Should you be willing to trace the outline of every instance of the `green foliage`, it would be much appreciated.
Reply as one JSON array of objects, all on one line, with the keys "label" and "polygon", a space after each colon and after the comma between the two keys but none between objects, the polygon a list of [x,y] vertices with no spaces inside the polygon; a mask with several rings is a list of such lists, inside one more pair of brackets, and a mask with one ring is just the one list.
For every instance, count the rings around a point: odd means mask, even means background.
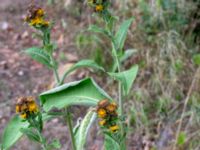
[{"label": "green foliage", "polygon": [[84,148],[85,143],[87,138],[87,135],[92,124],[96,117],[96,113],[92,110],[88,112],[85,116],[81,123],[79,128],[76,134],[76,140],[77,150],[83,150]]},{"label": "green foliage", "polygon": [[43,109],[46,111],[48,111],[52,108],[54,107],[59,109],[64,108],[67,106],[75,105],[79,105],[96,106],[99,100],[105,99],[111,99],[95,82],[93,79],[89,78],[69,83],[63,85],[50,90],[45,92],[40,95],[40,99],[43,105]]},{"label": "green foliage", "polygon": [[110,149],[115,150],[121,150],[119,145],[111,136],[107,135],[105,135],[104,144],[104,150],[112,150]]},{"label": "green foliage", "polygon": [[100,66],[92,60],[82,60],[73,65],[70,69],[65,72],[61,80],[61,84],[60,82],[61,85],[64,81],[64,80],[69,74],[77,69],[86,67],[95,69],[99,70],[104,71],[104,68]]},{"label": "green foliage", "polygon": [[15,116],[10,120],[8,124],[4,130],[2,141],[2,149],[5,150],[9,149],[9,148],[15,144],[23,134],[20,130],[22,129],[20,128],[26,128],[28,126],[28,122],[22,121],[22,119],[18,116],[17,115]]},{"label": "green foliage", "polygon": [[99,27],[96,25],[89,25],[91,26],[87,29],[90,31],[98,33],[101,33],[109,37],[110,36],[108,32],[104,29]]},{"label": "green foliage", "polygon": [[115,36],[115,42],[117,51],[118,50],[122,50],[124,46],[125,41],[127,36],[128,30],[131,24],[134,19],[135,18],[131,18],[129,19],[124,21],[119,28]]},{"label": "green foliage", "polygon": [[50,56],[41,48],[37,47],[33,47],[31,48],[27,48],[29,49],[25,50],[25,53],[31,57],[33,59],[44,65],[45,65],[49,68],[52,68]]},{"label": "green foliage", "polygon": [[122,72],[116,73],[108,73],[110,76],[117,80],[121,82],[124,90],[124,94],[127,95],[128,95],[132,86],[134,80],[135,80],[138,70],[138,66],[136,65],[134,66],[130,69]]},{"label": "green foliage", "polygon": [[41,140],[39,135],[35,133],[37,132],[33,131],[35,130],[31,128],[22,128],[19,130],[31,140],[37,142],[42,142],[39,140]]}]

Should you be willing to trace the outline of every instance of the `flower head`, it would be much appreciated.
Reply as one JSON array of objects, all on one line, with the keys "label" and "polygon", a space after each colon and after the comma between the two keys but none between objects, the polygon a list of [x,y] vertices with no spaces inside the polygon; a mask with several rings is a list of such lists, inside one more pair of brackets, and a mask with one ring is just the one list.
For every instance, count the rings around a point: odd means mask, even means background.
[{"label": "flower head", "polygon": [[25,19],[26,22],[29,23],[30,26],[37,27],[47,27],[49,26],[49,22],[45,20],[44,19],[45,13],[43,9],[39,7],[35,6],[31,6],[28,11],[28,13]]},{"label": "flower head", "polygon": [[109,101],[105,99],[100,101],[99,102],[97,106],[97,112],[98,116],[101,120],[99,121],[99,125],[104,128],[108,129],[113,132],[116,132],[119,128],[119,126],[117,124],[118,116],[117,112],[117,108],[118,108],[116,103],[114,102],[109,102]]},{"label": "flower head", "polygon": [[97,115],[98,113],[99,118],[105,118],[106,116],[106,110],[102,108],[101,108],[97,110]]},{"label": "flower head", "polygon": [[38,112],[38,107],[33,97],[21,97],[19,98],[18,98],[15,108],[16,109],[16,113],[19,113],[21,117],[21,118],[25,119],[34,114]]},{"label": "flower head", "polygon": [[99,4],[95,6],[96,13],[97,12],[102,12],[104,8],[105,7],[101,4]]}]

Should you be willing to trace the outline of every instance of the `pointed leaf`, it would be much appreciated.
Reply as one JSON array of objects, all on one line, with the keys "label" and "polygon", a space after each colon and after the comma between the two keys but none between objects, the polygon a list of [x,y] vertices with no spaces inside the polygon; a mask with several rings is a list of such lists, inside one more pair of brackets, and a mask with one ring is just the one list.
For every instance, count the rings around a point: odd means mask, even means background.
[{"label": "pointed leaf", "polygon": [[17,115],[13,117],[9,122],[4,131],[2,141],[2,149],[4,150],[8,149],[16,143],[20,138],[23,134],[20,130],[22,129],[20,128],[24,128],[28,127],[28,122],[22,122],[22,119],[18,116]]},{"label": "pointed leaf", "polygon": [[47,67],[51,68],[53,66],[49,63],[51,62],[50,60],[50,56],[41,48],[37,47],[34,47],[30,48],[26,50],[25,51],[26,54],[28,55],[33,59],[42,64],[47,66]]},{"label": "pointed leaf", "polygon": [[127,94],[128,96],[128,92],[129,93],[132,86],[134,80],[135,80],[138,70],[138,66],[136,65],[134,66],[130,69],[126,71],[118,73],[108,73],[110,76],[117,80],[121,82],[126,96]]},{"label": "pointed leaf", "polygon": [[117,46],[116,46],[118,50],[122,50],[123,49],[126,38],[128,31],[129,28],[131,24],[134,19],[135,18],[131,18],[129,19],[124,21],[119,28],[119,29],[115,36],[115,41]]},{"label": "pointed leaf", "polygon": [[67,106],[74,105],[80,105],[95,106],[98,102],[100,100],[107,98],[107,99],[111,99],[95,82],[95,81],[90,78],[89,78],[69,83],[62,85],[43,93],[40,95],[40,99],[43,105],[44,110],[47,111],[54,107],[59,109],[63,108]]},{"label": "pointed leaf", "polygon": [[60,84],[62,84],[67,76],[72,72],[76,70],[77,69],[85,67],[88,67],[99,70],[104,71],[104,68],[100,66],[95,62],[93,60],[89,60],[85,59],[87,60],[82,60],[73,65],[70,69],[65,72],[61,80]]},{"label": "pointed leaf", "polygon": [[90,110],[86,115],[82,121],[80,126],[76,135],[76,140],[77,150],[84,150],[84,146],[87,138],[87,136],[89,129],[94,121],[96,117],[96,113],[92,110]]}]

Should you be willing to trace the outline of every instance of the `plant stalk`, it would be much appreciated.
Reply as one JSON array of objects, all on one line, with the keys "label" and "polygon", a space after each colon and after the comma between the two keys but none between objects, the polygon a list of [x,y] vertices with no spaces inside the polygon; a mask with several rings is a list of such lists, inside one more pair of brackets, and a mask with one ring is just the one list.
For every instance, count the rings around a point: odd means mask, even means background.
[{"label": "plant stalk", "polygon": [[73,150],[76,150],[76,146],[75,139],[73,132],[72,121],[71,115],[68,109],[68,108],[65,109],[66,115],[66,117],[65,117],[68,127],[71,137],[71,139]]}]

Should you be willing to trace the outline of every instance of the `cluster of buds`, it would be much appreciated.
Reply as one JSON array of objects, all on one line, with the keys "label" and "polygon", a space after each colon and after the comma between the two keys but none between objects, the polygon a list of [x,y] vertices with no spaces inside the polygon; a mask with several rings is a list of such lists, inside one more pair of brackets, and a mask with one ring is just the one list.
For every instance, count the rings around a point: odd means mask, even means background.
[{"label": "cluster of buds", "polygon": [[17,99],[16,108],[16,113],[19,113],[21,117],[21,118],[26,119],[30,117],[31,115],[34,116],[38,111],[38,107],[33,97],[21,97]]},{"label": "cluster of buds", "polygon": [[28,13],[25,19],[26,22],[30,24],[28,25],[38,28],[43,27],[47,27],[49,26],[49,22],[44,20],[45,13],[43,9],[39,7],[35,6],[30,6],[29,10],[28,8]]},{"label": "cluster of buds", "polygon": [[101,100],[98,104],[97,108],[97,112],[98,116],[100,119],[99,124],[100,126],[108,129],[112,132],[115,132],[119,130],[119,126],[117,124],[118,117],[117,110],[117,104],[114,102],[110,102],[107,100]]},{"label": "cluster of buds", "polygon": [[103,12],[108,5],[108,0],[87,0],[88,4],[94,8],[96,12]]}]

